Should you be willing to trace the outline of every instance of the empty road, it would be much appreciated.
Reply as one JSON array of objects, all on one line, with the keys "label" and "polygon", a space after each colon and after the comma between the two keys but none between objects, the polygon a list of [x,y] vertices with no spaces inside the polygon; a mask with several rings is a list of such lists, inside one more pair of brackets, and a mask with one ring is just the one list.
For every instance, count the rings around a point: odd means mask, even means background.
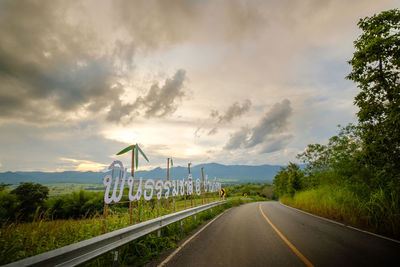
[{"label": "empty road", "polygon": [[248,204],[233,208],[227,211],[210,224],[189,242],[175,255],[164,262],[165,266],[294,266],[400,266],[400,244],[389,240],[384,239],[329,222],[284,206],[277,202],[260,202]]}]

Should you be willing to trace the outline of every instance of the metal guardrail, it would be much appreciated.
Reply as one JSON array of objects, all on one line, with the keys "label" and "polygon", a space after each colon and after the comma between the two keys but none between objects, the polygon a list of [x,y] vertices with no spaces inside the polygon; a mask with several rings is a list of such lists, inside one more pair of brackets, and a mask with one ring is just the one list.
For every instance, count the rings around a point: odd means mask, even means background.
[{"label": "metal guardrail", "polygon": [[21,260],[5,265],[6,267],[17,266],[75,266],[95,258],[105,253],[116,249],[126,244],[150,233],[158,230],[168,225],[182,220],[188,217],[195,215],[200,212],[207,210],[227,202],[226,200],[223,200],[188,209],[163,216],[108,233],[89,239],[40,254]]}]

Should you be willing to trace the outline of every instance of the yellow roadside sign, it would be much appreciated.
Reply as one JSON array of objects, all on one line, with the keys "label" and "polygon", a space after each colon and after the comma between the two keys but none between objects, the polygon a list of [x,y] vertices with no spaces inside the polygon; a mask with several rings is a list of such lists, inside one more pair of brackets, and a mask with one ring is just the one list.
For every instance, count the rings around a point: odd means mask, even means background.
[{"label": "yellow roadside sign", "polygon": [[220,191],[220,196],[226,196],[226,189],[224,188],[223,187]]},{"label": "yellow roadside sign", "polygon": [[247,193],[244,193],[244,197],[246,198],[247,197]]}]

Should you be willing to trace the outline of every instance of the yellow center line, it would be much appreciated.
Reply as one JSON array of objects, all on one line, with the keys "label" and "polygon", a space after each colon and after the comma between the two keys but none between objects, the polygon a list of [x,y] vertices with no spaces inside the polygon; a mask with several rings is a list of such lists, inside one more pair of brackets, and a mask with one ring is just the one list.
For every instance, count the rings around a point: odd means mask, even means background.
[{"label": "yellow center line", "polygon": [[259,204],[259,209],[261,213],[269,224],[280,237],[290,248],[305,264],[307,266],[312,267],[314,266],[298,249],[289,241],[287,239],[272,223],[269,219],[264,213],[261,208],[261,204]]}]

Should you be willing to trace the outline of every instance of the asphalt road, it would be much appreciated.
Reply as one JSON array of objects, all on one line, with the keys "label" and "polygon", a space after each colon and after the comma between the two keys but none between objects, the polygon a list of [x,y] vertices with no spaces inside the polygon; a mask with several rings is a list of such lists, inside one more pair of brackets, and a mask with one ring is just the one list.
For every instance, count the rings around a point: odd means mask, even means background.
[{"label": "asphalt road", "polygon": [[400,244],[395,242],[354,230],[350,228],[329,222],[284,206],[277,202],[258,202],[244,205],[230,209],[213,222],[189,242],[174,256],[164,266],[284,266],[304,266],[308,264],[319,266],[400,266]]}]

